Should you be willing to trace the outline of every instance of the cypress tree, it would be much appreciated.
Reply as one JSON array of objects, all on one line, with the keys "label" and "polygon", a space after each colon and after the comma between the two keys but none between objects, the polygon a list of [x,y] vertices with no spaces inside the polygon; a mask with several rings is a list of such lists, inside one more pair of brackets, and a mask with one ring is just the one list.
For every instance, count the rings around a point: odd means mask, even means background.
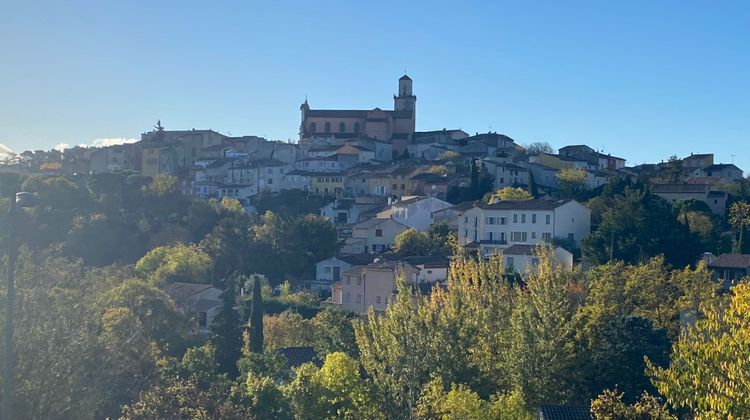
[{"label": "cypress tree", "polygon": [[222,295],[222,307],[215,319],[212,328],[212,336],[211,340],[215,347],[215,357],[219,370],[233,378],[238,375],[237,362],[241,356],[242,340],[242,328],[240,316],[235,308],[236,298],[235,281],[230,281],[228,286]]},{"label": "cypress tree", "polygon": [[252,303],[250,319],[250,351],[258,354],[263,353],[264,344],[263,327],[263,313],[264,315],[263,301],[261,291],[261,277],[255,277],[253,284],[253,288]]}]

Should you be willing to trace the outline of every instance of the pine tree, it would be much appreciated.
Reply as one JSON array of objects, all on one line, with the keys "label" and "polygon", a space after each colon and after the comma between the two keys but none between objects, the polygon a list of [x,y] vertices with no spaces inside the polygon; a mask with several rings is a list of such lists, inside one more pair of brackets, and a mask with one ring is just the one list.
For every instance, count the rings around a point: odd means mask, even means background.
[{"label": "pine tree", "polygon": [[479,172],[476,163],[474,159],[471,160],[470,187],[470,193],[471,199],[476,199],[479,192]]},{"label": "pine tree", "polygon": [[263,301],[261,289],[261,281],[260,277],[255,277],[253,284],[252,307],[250,317],[250,351],[258,354],[263,353],[264,346],[263,325],[263,313],[264,315]]},{"label": "pine tree", "polygon": [[233,378],[238,375],[237,362],[241,356],[242,340],[242,324],[239,314],[235,308],[236,298],[235,281],[230,281],[230,283],[222,295],[222,306],[214,321],[212,328],[212,336],[211,340],[215,347],[216,360],[220,372],[226,373]]}]

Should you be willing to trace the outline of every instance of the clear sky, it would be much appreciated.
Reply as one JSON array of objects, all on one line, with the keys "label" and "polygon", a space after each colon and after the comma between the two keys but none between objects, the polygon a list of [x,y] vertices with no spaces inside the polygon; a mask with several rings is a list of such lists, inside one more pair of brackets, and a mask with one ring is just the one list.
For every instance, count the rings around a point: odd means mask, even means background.
[{"label": "clear sky", "polygon": [[522,144],[541,141],[556,147],[582,143],[628,159],[629,164],[666,160],[669,156],[714,151],[717,161],[732,162],[750,172],[750,1],[575,1],[376,1],[372,2],[282,1],[66,1],[0,0],[0,142],[14,150],[93,143],[98,139],[137,138],[160,118],[166,129],[210,128],[231,135],[260,135],[275,139],[297,139],[300,105],[307,94],[311,108],[392,108],[398,78],[406,70],[413,79],[417,103],[417,130],[461,128],[470,133],[492,131],[503,132]]}]

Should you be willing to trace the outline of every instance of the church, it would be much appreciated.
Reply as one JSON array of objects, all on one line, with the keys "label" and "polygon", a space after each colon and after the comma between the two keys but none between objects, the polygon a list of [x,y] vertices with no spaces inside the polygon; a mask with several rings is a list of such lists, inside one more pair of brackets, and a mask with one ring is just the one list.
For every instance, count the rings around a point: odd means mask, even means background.
[{"label": "church", "polygon": [[405,75],[398,80],[398,94],[394,96],[394,110],[383,110],[376,108],[369,110],[333,110],[311,109],[306,99],[300,108],[301,112],[300,141],[313,138],[335,138],[341,140],[360,138],[369,138],[385,142],[391,143],[395,154],[403,154],[407,145],[411,143],[415,128],[416,97],[413,93],[412,86],[412,80],[409,76]]}]

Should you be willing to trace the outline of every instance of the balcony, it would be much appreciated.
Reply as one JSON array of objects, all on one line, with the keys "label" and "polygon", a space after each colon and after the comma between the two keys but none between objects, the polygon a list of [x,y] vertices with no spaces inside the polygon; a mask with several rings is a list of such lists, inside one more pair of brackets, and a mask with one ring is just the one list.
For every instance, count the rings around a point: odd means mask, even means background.
[{"label": "balcony", "polygon": [[494,240],[480,240],[479,243],[481,245],[507,245],[507,240],[499,240],[492,239]]}]

